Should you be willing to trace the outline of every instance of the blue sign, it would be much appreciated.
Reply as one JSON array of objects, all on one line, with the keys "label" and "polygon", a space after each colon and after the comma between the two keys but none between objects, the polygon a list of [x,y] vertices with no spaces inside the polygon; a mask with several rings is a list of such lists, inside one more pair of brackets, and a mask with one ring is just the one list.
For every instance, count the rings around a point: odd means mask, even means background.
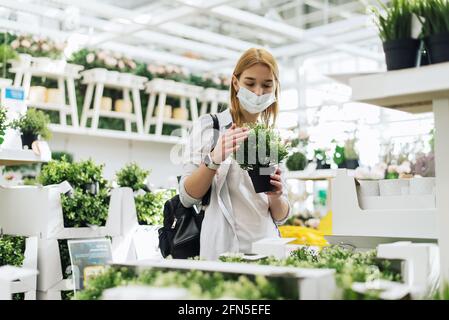
[{"label": "blue sign", "polygon": [[8,87],[6,88],[5,89],[5,98],[8,99],[24,101],[25,95],[24,90],[21,88],[14,88]]}]

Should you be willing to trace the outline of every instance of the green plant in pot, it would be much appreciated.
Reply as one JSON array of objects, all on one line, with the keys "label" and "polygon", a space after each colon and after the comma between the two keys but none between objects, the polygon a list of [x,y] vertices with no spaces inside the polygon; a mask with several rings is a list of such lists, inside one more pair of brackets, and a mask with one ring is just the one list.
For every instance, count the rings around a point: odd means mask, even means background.
[{"label": "green plant in pot", "polygon": [[330,165],[328,161],[328,156],[327,158],[326,150],[322,149],[315,149],[314,152],[314,158],[316,161],[317,165],[316,169],[330,169]]},{"label": "green plant in pot", "polygon": [[430,63],[439,63],[449,61],[449,0],[416,0],[415,11],[422,25],[422,35],[428,51]]},{"label": "green plant in pot", "polygon": [[288,154],[287,148],[281,141],[280,137],[274,129],[263,124],[259,124],[249,125],[250,131],[249,129],[248,137],[241,145],[240,149],[233,155],[236,160],[242,169],[247,171],[253,183],[256,193],[267,192],[273,190],[273,186],[270,182],[270,175],[276,170],[275,166],[285,159]]},{"label": "green plant in pot", "polygon": [[4,137],[6,133],[6,130],[8,126],[6,122],[7,122],[7,110],[4,108],[0,106],[0,146],[4,141]]},{"label": "green plant in pot", "polygon": [[349,139],[345,141],[344,152],[344,156],[345,160],[346,168],[351,169],[356,169],[359,165],[359,156],[355,148],[355,144],[356,140],[354,139]]},{"label": "green plant in pot", "polygon": [[417,57],[419,50],[420,40],[412,38],[412,31],[413,5],[411,1],[407,0],[391,0],[388,6],[379,1],[380,6],[384,13],[381,13],[377,7],[372,9],[375,16],[375,22],[378,28],[380,37],[382,41],[386,59],[387,70],[394,70],[413,67],[416,66]]},{"label": "green plant in pot", "polygon": [[334,163],[337,164],[338,168],[346,168],[345,148],[345,147],[338,144],[337,144],[334,151],[333,158]]},{"label": "green plant in pot", "polygon": [[305,155],[301,152],[294,152],[294,153],[290,155],[287,159],[286,164],[286,168],[287,166],[288,170],[293,171],[304,170],[307,165],[308,161]]},{"label": "green plant in pot", "polygon": [[25,115],[13,121],[11,125],[12,128],[20,130],[22,137],[22,143],[24,147],[26,146],[30,149],[33,142],[37,140],[39,136],[45,140],[49,140],[52,135],[48,127],[50,120],[49,116],[43,112],[35,109],[28,109]]},{"label": "green plant in pot", "polygon": [[141,189],[145,191],[149,191],[146,184],[146,180],[151,171],[140,168],[136,163],[131,163],[126,165],[126,166],[116,173],[117,183],[120,187],[129,187],[133,189],[133,191],[137,191]]}]

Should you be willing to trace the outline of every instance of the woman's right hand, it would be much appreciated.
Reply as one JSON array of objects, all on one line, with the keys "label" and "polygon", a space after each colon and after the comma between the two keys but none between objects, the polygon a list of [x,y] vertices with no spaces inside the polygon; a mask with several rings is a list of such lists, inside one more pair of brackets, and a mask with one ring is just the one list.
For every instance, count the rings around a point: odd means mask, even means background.
[{"label": "woman's right hand", "polygon": [[227,159],[229,155],[238,150],[241,142],[245,140],[248,136],[249,128],[244,127],[242,128],[237,127],[236,124],[232,124],[231,128],[230,128],[220,136],[214,149],[211,153],[211,157],[213,162],[217,164],[221,164],[225,160]]}]

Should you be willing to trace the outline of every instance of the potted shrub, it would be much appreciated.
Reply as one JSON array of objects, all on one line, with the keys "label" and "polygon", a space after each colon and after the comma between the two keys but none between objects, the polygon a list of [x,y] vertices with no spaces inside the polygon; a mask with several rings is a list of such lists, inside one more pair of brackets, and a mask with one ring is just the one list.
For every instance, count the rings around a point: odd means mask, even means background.
[{"label": "potted shrub", "polygon": [[253,183],[256,193],[267,192],[273,190],[273,186],[270,182],[270,176],[275,170],[275,165],[279,164],[287,155],[288,153],[286,146],[281,141],[280,136],[276,133],[274,129],[263,124],[256,124],[250,126],[248,137],[242,144],[242,146],[234,155],[234,157],[237,161],[242,169],[247,171]]},{"label": "potted shrub", "polygon": [[328,157],[327,158],[326,151],[323,149],[315,149],[314,152],[314,159],[316,159],[317,166],[316,169],[329,169],[331,168]]},{"label": "potted shrub", "polygon": [[344,151],[344,155],[346,168],[351,169],[355,169],[360,166],[359,165],[359,156],[356,150],[355,149],[355,139],[349,139],[345,142]]},{"label": "potted shrub", "polygon": [[22,139],[22,145],[26,146],[30,149],[33,142],[38,140],[39,135],[42,139],[47,140],[51,138],[51,133],[48,127],[50,120],[49,116],[43,112],[35,109],[28,109],[25,115],[18,119],[13,121],[11,125],[12,128],[20,130]]},{"label": "potted shrub", "polygon": [[137,191],[141,189],[145,191],[149,191],[147,185],[147,178],[150,173],[150,171],[145,170],[141,168],[135,163],[130,163],[116,173],[117,184],[121,187],[130,187],[133,191]]},{"label": "potted shrub", "polygon": [[4,141],[4,137],[6,133],[7,125],[6,123],[7,119],[7,110],[4,108],[0,106],[0,146]]},{"label": "potted shrub", "polygon": [[345,147],[340,145],[336,145],[334,153],[333,158],[334,163],[337,164],[338,168],[346,168],[345,153]]},{"label": "potted shrub", "polygon": [[428,51],[430,63],[437,63],[449,61],[449,1],[445,0],[418,0],[416,6],[416,13],[422,24],[422,35]]},{"label": "potted shrub", "polygon": [[305,155],[301,152],[295,152],[289,156],[286,162],[286,167],[291,171],[295,171],[304,170],[308,163],[308,161]]},{"label": "potted shrub", "polygon": [[372,8],[375,15],[375,22],[378,28],[380,37],[382,41],[386,59],[387,70],[394,70],[413,67],[416,66],[418,51],[419,53],[420,40],[412,38],[412,26],[413,8],[411,2],[407,0],[392,0],[389,7],[380,2],[381,8],[386,12],[382,15],[377,8]]}]

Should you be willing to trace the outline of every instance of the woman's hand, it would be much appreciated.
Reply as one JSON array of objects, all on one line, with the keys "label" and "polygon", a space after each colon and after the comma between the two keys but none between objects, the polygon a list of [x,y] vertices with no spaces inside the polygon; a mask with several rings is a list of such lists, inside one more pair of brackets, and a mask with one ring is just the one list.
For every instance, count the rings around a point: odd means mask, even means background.
[{"label": "woman's hand", "polygon": [[227,159],[229,155],[238,150],[240,146],[239,144],[247,138],[248,134],[249,128],[238,128],[234,123],[227,131],[220,136],[214,149],[211,154],[212,161],[216,164],[220,164]]},{"label": "woman's hand", "polygon": [[270,182],[274,187],[274,190],[266,193],[269,197],[271,199],[276,199],[280,197],[283,193],[283,186],[281,180],[281,172],[280,168],[277,168],[274,173],[271,177]]}]

